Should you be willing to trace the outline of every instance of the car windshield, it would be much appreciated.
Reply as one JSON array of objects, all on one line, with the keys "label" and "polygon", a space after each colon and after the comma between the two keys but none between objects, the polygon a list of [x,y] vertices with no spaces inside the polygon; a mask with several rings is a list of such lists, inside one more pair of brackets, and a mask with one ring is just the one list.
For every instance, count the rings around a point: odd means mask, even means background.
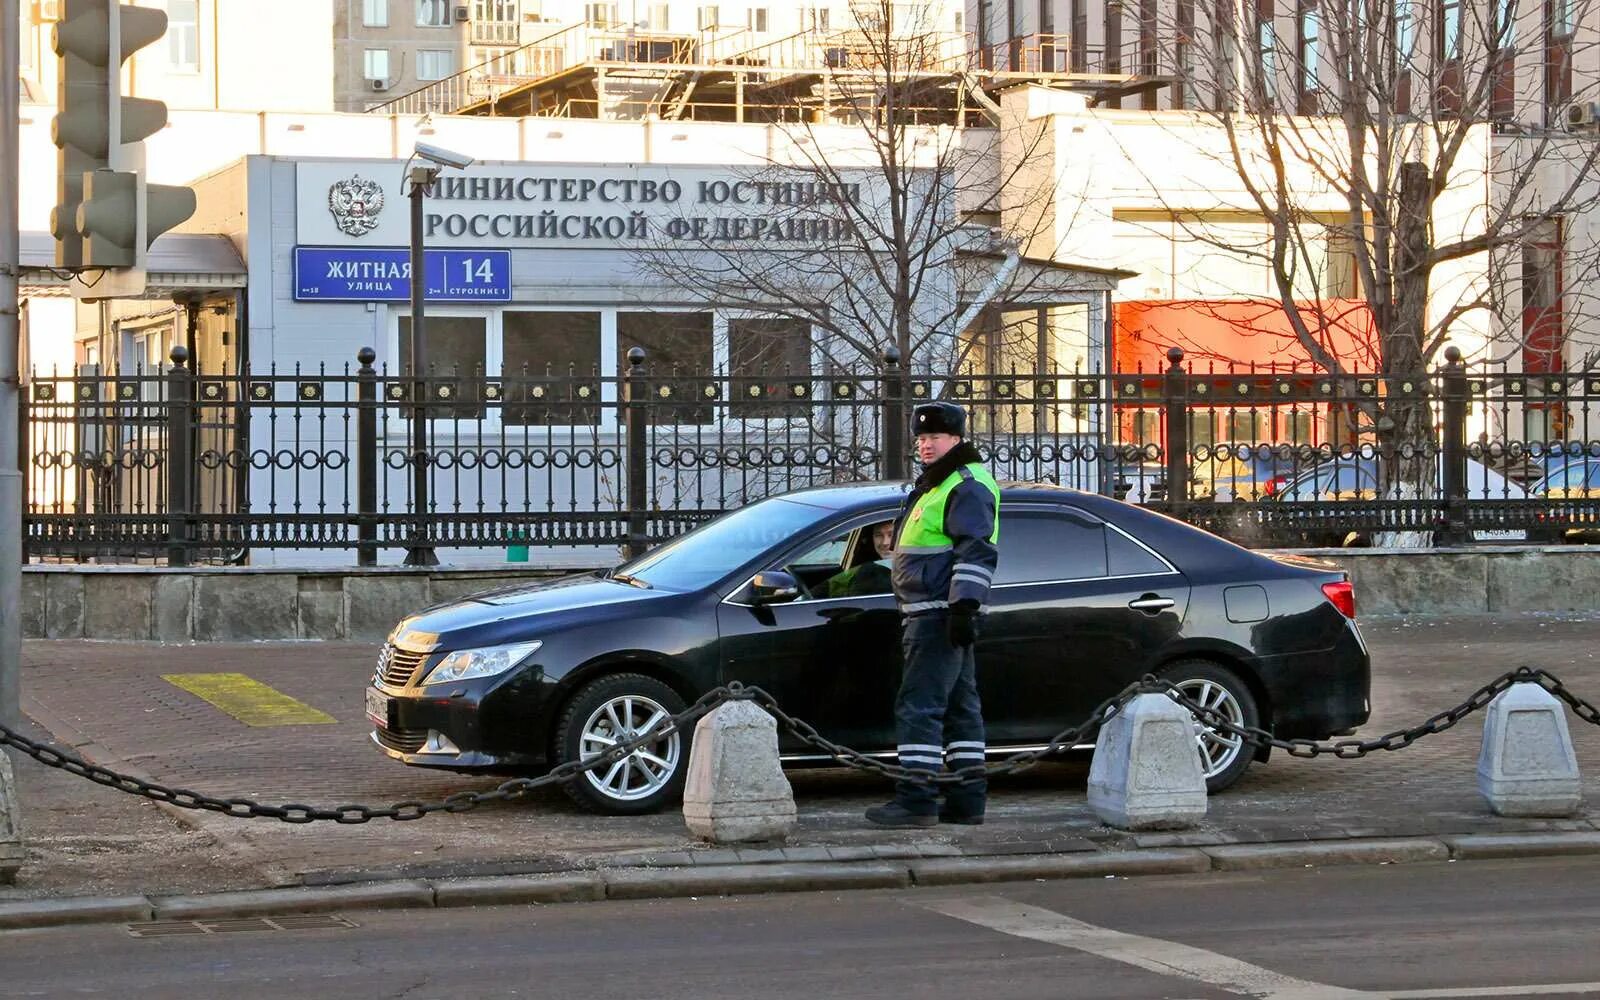
[{"label": "car windshield", "polygon": [[774,498],[746,507],[717,519],[617,568],[612,574],[668,590],[692,590],[712,583],[830,514],[831,510],[783,498]]}]

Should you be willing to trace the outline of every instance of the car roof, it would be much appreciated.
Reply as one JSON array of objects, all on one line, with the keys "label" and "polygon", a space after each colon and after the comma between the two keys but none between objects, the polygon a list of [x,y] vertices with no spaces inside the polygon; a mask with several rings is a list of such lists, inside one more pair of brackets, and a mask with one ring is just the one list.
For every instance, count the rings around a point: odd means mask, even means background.
[{"label": "car roof", "polygon": [[[817,506],[841,511],[901,502],[913,486],[910,480],[896,480],[810,487],[783,494],[787,498]],[[1000,481],[1002,501],[1082,502],[1093,503],[1106,499],[1098,494],[1049,483],[1013,481]]]}]

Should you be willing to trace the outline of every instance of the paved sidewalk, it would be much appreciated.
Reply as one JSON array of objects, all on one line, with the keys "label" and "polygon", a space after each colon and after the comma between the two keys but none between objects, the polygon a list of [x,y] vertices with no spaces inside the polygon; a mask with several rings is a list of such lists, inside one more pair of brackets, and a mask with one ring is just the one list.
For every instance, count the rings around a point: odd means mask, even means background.
[{"label": "paved sidewalk", "polygon": [[[638,818],[597,817],[580,811],[558,789],[459,815],[436,814],[415,822],[292,825],[187,812],[182,823],[151,803],[16,757],[29,859],[16,886],[0,888],[0,899],[125,894],[169,895],[233,889],[652,865],[675,868],[748,862],[967,857],[1359,838],[1600,829],[1600,812],[1562,821],[1507,820],[1490,815],[1476,792],[1474,771],[1481,727],[1475,717],[1449,733],[1361,761],[1275,759],[1251,770],[1237,788],[1212,799],[1205,824],[1183,833],[1128,835],[1099,825],[1085,804],[1086,761],[1046,765],[994,783],[988,826],[889,832],[866,827],[859,811],[886,794],[882,780],[841,770],[793,773],[800,828],[783,848],[717,849],[693,842],[676,812]],[[46,736],[101,763],[214,795],[329,806],[352,802],[378,805],[493,787],[497,779],[431,773],[393,763],[368,745],[361,698],[376,648],[355,643],[158,644],[36,641],[24,646],[24,706],[31,736]],[[1600,614],[1370,620],[1365,627],[1375,658],[1374,717],[1364,737],[1420,722],[1505,670],[1524,664],[1550,669],[1586,697],[1600,702],[1600,670],[1594,641]],[[161,678],[164,673],[241,672],[332,716],[334,724],[251,728]],[[1570,717],[1591,803],[1600,795],[1600,733]]]}]

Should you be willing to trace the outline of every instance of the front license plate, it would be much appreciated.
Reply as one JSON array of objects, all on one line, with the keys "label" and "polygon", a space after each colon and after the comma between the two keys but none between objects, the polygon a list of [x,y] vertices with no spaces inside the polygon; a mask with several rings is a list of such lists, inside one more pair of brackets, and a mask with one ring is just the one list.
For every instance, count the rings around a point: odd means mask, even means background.
[{"label": "front license plate", "polygon": [[367,688],[366,693],[366,714],[370,721],[375,725],[382,728],[389,728],[389,712],[391,700],[385,693],[373,688]]},{"label": "front license plate", "polygon": [[1481,530],[1472,532],[1474,539],[1480,541],[1525,541],[1527,537],[1526,530],[1507,529],[1505,530]]}]

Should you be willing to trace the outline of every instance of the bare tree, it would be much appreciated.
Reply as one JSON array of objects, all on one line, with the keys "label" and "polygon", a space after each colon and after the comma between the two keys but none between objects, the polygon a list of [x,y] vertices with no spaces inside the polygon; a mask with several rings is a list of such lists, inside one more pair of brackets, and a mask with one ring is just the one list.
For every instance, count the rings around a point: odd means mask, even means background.
[{"label": "bare tree", "polygon": [[[1595,45],[1596,0],[1162,0],[1179,76],[1173,103],[1190,113],[1162,116],[1187,153],[1224,171],[1237,184],[1210,204],[1170,205],[1184,239],[1265,270],[1283,322],[1266,323],[1324,371],[1414,376],[1432,367],[1451,338],[1473,330],[1491,348],[1478,358],[1506,357],[1508,345],[1560,367],[1560,339],[1595,341],[1560,308],[1562,287],[1572,303],[1574,280],[1593,271],[1597,255],[1587,216],[1597,207],[1596,134],[1588,123],[1596,83],[1572,74],[1584,47]],[[1434,406],[1424,396],[1385,395],[1361,409],[1352,432],[1388,444],[1433,441]],[[1427,495],[1433,476],[1386,460],[1381,476],[1392,495]],[[1253,241],[1206,221],[1207,210],[1240,213],[1261,222]]]},{"label": "bare tree", "polygon": [[781,137],[762,166],[751,168],[737,211],[760,221],[760,236],[741,225],[732,235],[723,220],[684,217],[670,239],[656,239],[638,249],[644,266],[704,302],[802,321],[816,331],[823,356],[848,371],[859,371],[893,346],[909,371],[954,370],[966,349],[960,338],[983,304],[1024,287],[1018,256],[1029,251],[1048,257],[1055,248],[1038,242],[1053,220],[1025,206],[1049,197],[1052,179],[1038,177],[1030,156],[1046,138],[1046,128],[1005,113],[970,71],[965,36],[941,20],[954,6],[852,0],[853,27],[837,31],[815,30],[770,57],[807,64],[794,83],[763,88],[763,104],[747,107],[745,117],[777,121]]}]

